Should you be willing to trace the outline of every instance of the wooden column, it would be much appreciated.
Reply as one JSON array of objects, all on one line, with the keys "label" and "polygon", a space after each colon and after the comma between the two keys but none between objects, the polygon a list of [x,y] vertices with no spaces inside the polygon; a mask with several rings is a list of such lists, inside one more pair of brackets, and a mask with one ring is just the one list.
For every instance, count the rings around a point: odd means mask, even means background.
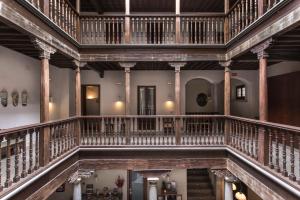
[{"label": "wooden column", "polygon": [[76,9],[77,13],[80,13],[80,8],[81,0],[76,0]]},{"label": "wooden column", "polygon": [[265,8],[266,0],[257,0],[257,5],[258,9],[257,13],[258,11],[258,17],[262,16],[264,13]]},{"label": "wooden column", "polygon": [[175,31],[176,31],[175,36],[175,40],[177,41],[174,41],[178,44],[181,43],[181,27],[180,29],[181,25],[180,10],[180,0],[175,0],[176,2],[176,6],[175,10],[176,8],[175,12],[176,16]]},{"label": "wooden column", "polygon": [[268,95],[267,76],[267,63],[268,53],[267,55],[266,50],[271,44],[273,39],[269,39],[252,49],[252,52],[256,54],[259,60],[259,119],[263,121],[268,121]]},{"label": "wooden column", "polygon": [[42,0],[41,4],[42,2],[41,8],[44,14],[49,17],[50,13],[49,0]]},{"label": "wooden column", "polygon": [[75,66],[75,74],[76,72],[75,77],[75,110],[76,116],[81,116],[81,77],[80,64],[79,62],[74,60],[73,62]]},{"label": "wooden column", "polygon": [[[224,67],[224,115],[226,116],[230,116],[231,114],[231,75],[230,67],[231,65],[231,61],[226,61],[228,62],[220,62],[220,65]],[[225,144],[228,144],[229,140],[230,132],[230,120],[226,118],[225,121],[225,133],[224,131],[225,136],[224,140]]]},{"label": "wooden column", "polygon": [[181,67],[184,67],[186,63],[182,62],[172,62],[174,63],[169,63],[169,65],[175,68],[175,115],[177,115],[175,122],[175,131],[176,143],[178,146],[181,142],[181,135],[180,128],[181,126],[180,119],[179,115],[181,115],[181,103],[180,98],[181,100],[181,95],[180,80],[181,82],[180,75],[180,71]]},{"label": "wooden column", "polygon": [[120,62],[119,65],[124,68],[125,74],[125,115],[130,115],[130,69],[135,66],[136,63],[132,62]]},{"label": "wooden column", "polygon": [[[267,71],[267,59],[268,55],[266,52],[267,48],[269,48],[272,42],[272,39],[268,39],[251,50],[253,53],[257,54],[259,61],[259,120],[264,121],[268,121],[268,102]],[[268,165],[269,151],[269,147],[268,132],[264,129],[266,128],[261,126],[258,130],[258,160],[261,164]]]},{"label": "wooden column", "polygon": [[[37,39],[33,39],[33,43],[38,50],[40,51],[41,67],[41,77],[40,98],[40,122],[45,122],[49,121],[49,92],[50,88],[49,75],[49,62],[51,54],[54,54],[56,50],[47,44]],[[49,127],[45,128],[41,128],[40,130],[39,137],[39,158],[40,164],[41,166],[45,166],[49,161],[49,144],[50,132]]]},{"label": "wooden column", "polygon": [[[227,16],[225,16],[224,25],[224,41],[225,43],[228,42],[229,38],[229,17]],[[227,15],[229,11],[229,0],[224,0],[224,14]]]},{"label": "wooden column", "polygon": [[125,32],[124,36],[125,42],[126,44],[130,44],[131,42],[131,30],[130,26],[131,28],[130,23],[130,0],[125,0],[125,25],[124,23],[125,27]]}]

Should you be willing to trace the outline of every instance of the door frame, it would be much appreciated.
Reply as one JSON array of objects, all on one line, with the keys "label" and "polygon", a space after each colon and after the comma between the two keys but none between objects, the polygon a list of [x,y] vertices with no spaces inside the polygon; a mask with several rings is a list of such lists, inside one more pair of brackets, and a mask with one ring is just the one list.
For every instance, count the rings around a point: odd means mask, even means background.
[{"label": "door frame", "polygon": [[154,115],[156,115],[156,105],[157,107],[156,102],[156,86],[154,85],[138,85],[137,88],[137,115],[141,115],[139,113],[140,102],[139,93],[139,89],[143,87],[153,87],[154,89]]},{"label": "door frame", "polygon": [[86,87],[89,86],[93,86],[98,87],[99,99],[98,97],[99,101],[99,105],[98,103],[99,106],[98,107],[99,115],[101,115],[101,85],[99,84],[82,84],[81,87],[81,115],[83,115],[84,116],[86,112],[86,97],[85,99]]}]

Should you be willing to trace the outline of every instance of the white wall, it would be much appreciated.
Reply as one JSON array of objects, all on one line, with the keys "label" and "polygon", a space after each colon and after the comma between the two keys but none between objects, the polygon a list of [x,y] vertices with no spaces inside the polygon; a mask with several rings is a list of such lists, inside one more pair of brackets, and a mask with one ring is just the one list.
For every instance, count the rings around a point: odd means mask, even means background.
[{"label": "white wall", "polygon": [[[0,46],[0,91],[5,88],[9,94],[9,102],[7,107],[0,106],[0,129],[8,128],[35,123],[38,123],[40,119],[39,115],[40,111],[40,61],[11,50],[4,47]],[[50,66],[50,79],[51,77],[50,86],[54,102],[51,109],[51,119],[55,119],[64,118],[69,116],[69,79],[71,74],[69,69],[59,69],[53,66]],[[19,99],[19,105],[16,107],[12,107],[11,91],[16,90],[20,93],[24,90],[27,90],[29,96],[28,100],[28,104],[25,108],[21,104],[21,99]]]},{"label": "white wall", "polygon": [[289,62],[285,61],[287,62],[282,62],[268,67],[268,76],[270,77],[279,75],[283,74],[292,73],[290,72],[300,71],[300,62]]},{"label": "white wall", "polygon": [[[160,70],[162,71],[131,71],[131,114],[137,114],[137,86],[141,85],[156,86],[156,114],[174,114],[174,107],[167,107],[168,95],[174,100],[174,78],[175,72],[170,70],[166,71]],[[117,98],[120,94],[124,103],[125,101],[124,86],[124,71],[106,71],[104,77],[105,78],[100,78],[96,72],[89,70],[82,72],[82,84],[99,84],[101,88],[100,101],[101,106],[100,110],[102,115],[117,115],[124,114],[124,104],[122,108],[118,109],[116,105]],[[205,79],[213,85],[213,106],[209,109],[213,112],[219,111],[217,112],[223,113],[223,88],[217,87],[224,79],[224,71],[202,70],[181,70],[181,112],[182,114],[186,113],[186,104],[190,104],[186,100],[186,84],[191,80],[199,78]],[[254,91],[258,91],[258,82],[257,71],[232,71],[237,74],[234,78],[246,82],[249,90],[249,102],[245,105],[236,105],[242,108],[242,114],[245,116],[249,116],[253,117],[257,116],[258,111],[257,107],[258,103],[258,94]],[[235,106],[234,101],[232,106]]]}]

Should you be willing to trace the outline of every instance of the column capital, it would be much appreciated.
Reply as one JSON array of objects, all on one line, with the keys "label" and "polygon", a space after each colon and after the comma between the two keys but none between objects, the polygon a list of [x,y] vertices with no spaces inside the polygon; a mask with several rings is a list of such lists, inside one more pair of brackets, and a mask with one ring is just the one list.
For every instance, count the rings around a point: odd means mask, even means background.
[{"label": "column capital", "polygon": [[213,174],[214,173],[217,177],[221,178],[225,178],[223,179],[227,182],[235,182],[237,179],[229,170],[225,169],[214,169],[216,170],[211,170]]},{"label": "column capital", "polygon": [[269,57],[269,55],[266,50],[270,47],[273,41],[273,40],[274,39],[270,38],[265,41],[259,44],[253,48],[252,48],[251,52],[254,54],[257,54],[257,57],[258,59],[265,58]]},{"label": "column capital", "polygon": [[73,65],[77,68],[77,67],[81,68],[87,65],[87,62],[81,62],[75,59],[72,60]]},{"label": "column capital", "polygon": [[219,61],[219,65],[225,68],[225,72],[227,70],[230,70],[230,68],[232,65],[232,60],[227,60],[229,61]]},{"label": "column capital", "polygon": [[56,49],[44,42],[39,39],[35,38],[33,39],[32,40],[32,41],[36,49],[37,48],[40,52],[39,58],[40,57],[42,59],[47,59],[49,60],[52,53],[53,55],[56,51]]},{"label": "column capital", "polygon": [[131,68],[135,66],[136,64],[136,62],[119,62],[119,64],[121,67],[126,69],[127,68]]},{"label": "column capital", "polygon": [[68,180],[69,183],[76,183],[80,182],[83,178],[90,178],[95,172],[95,170],[85,169],[80,169],[78,170],[69,177]]},{"label": "column capital", "polygon": [[175,68],[175,72],[180,72],[180,69],[186,65],[188,63],[184,62],[169,62],[169,65],[174,68]]}]

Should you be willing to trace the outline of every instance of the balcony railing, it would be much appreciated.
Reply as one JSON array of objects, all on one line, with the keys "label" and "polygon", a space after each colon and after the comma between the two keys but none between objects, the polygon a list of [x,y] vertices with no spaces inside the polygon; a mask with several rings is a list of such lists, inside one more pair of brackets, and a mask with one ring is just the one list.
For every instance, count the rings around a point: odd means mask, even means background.
[{"label": "balcony railing", "polygon": [[[126,16],[80,16],[70,3],[66,0],[16,0],[20,2],[24,1],[29,3],[38,10],[43,13],[61,29],[78,42],[85,45],[122,44],[191,44],[216,45],[225,44],[245,30],[259,18],[278,4],[286,0],[270,0],[266,1],[266,5],[258,5],[265,1],[252,0],[240,0],[236,2],[227,14],[216,14],[212,13],[208,15],[199,13],[197,16],[178,15],[170,16],[171,15],[141,16],[132,15]],[[126,20],[130,23],[125,23]]]},{"label": "balcony railing", "polygon": [[13,182],[18,182],[29,175],[37,172],[43,166],[49,165],[67,154],[77,147],[91,147],[95,148],[100,147],[150,147],[175,146],[214,147],[226,147],[245,157],[252,162],[273,172],[275,176],[289,177],[291,183],[300,182],[300,159],[299,155],[300,141],[300,128],[289,126],[230,116],[210,115],[212,116],[87,116],[28,126],[13,129],[3,130],[0,133],[1,148],[2,158],[0,168],[0,183],[1,188],[9,188]]}]

